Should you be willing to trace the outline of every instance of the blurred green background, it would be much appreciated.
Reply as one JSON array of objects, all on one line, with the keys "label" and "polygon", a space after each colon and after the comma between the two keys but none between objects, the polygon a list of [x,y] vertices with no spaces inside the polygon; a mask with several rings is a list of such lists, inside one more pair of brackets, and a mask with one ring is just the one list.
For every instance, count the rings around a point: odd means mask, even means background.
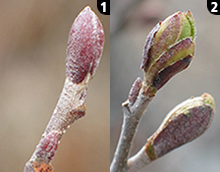
[{"label": "blurred green background", "polygon": [[104,27],[105,33],[105,46],[101,62],[96,74],[89,86],[86,103],[87,109],[86,116],[75,122],[66,133],[62,139],[55,157],[52,163],[56,172],[70,172],[109,171],[110,123],[110,104],[109,100],[110,94],[110,35],[110,17],[101,14],[97,11],[96,0],[90,0],[75,1],[67,0],[60,1],[48,0],[25,0],[19,1],[9,0],[7,1],[0,1],[0,166],[1,172],[19,172],[23,171],[24,166],[32,154],[49,120],[61,92],[65,77],[65,58],[67,41],[70,28],[75,18],[78,14],[85,6],[90,5],[99,17]]},{"label": "blurred green background", "polygon": [[220,119],[219,112],[220,96],[219,92],[220,84],[219,68],[220,64],[220,16],[216,16],[209,13],[207,9],[207,1],[195,0],[135,0],[129,0],[125,1],[115,0],[111,0],[111,16],[110,20],[111,34],[110,50],[111,54],[111,124],[111,128],[110,132],[111,138],[111,161],[117,144],[121,128],[122,120],[123,119],[121,105],[127,98],[130,89],[135,79],[139,76],[143,78],[143,74],[139,67],[141,63],[144,43],[147,35],[154,26],[160,21],[177,11],[185,11],[190,10],[194,15],[197,29],[196,40],[196,51],[195,56],[189,68],[171,79],[156,95],[156,96],[150,104],[147,111],[143,116],[141,121],[135,138],[131,155],[135,154],[146,142],[146,140],[158,127],[168,112],[179,103],[193,96],[200,96],[205,92],[209,93],[215,98],[216,106],[216,112],[212,123],[209,129],[201,136],[192,142],[177,149],[155,161],[142,170],[142,172],[196,172],[219,171],[220,167],[219,159],[220,151]]}]

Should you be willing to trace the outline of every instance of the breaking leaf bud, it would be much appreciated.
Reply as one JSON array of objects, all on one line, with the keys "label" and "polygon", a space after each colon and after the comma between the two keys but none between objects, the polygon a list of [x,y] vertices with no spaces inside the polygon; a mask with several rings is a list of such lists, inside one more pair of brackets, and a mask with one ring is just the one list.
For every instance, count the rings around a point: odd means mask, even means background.
[{"label": "breaking leaf bud", "polygon": [[179,147],[184,144],[189,142],[197,138],[207,130],[211,123],[214,113],[215,104],[214,106],[214,100],[212,96],[206,93],[204,93],[201,97],[191,98],[183,102],[174,108],[167,116],[162,123],[158,129],[148,140],[145,146],[147,155],[152,161]]},{"label": "breaking leaf bud", "polygon": [[149,89],[154,91],[159,89],[173,76],[188,67],[194,55],[195,47],[195,31],[194,20],[191,12],[185,12],[187,13],[178,12],[168,17],[163,21],[158,23],[152,30],[146,38],[146,42],[144,48],[143,57],[141,67],[144,71],[144,83]]}]

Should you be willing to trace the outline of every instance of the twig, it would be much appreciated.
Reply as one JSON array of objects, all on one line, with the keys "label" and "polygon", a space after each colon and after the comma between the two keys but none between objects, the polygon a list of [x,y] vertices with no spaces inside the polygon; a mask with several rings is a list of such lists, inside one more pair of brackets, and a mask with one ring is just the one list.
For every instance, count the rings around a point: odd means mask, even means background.
[{"label": "twig", "polygon": [[122,104],[123,110],[123,116],[124,116],[123,120],[123,124],[121,134],[119,140],[113,160],[110,168],[110,172],[121,172],[125,170],[127,165],[127,161],[132,143],[134,135],[135,135],[140,119],[142,116],[151,100],[152,100],[153,96],[150,96],[149,91],[146,95],[141,83],[142,82],[140,78],[138,78],[134,83],[131,89],[129,96],[129,100],[125,102]]},{"label": "twig", "polygon": [[50,163],[54,156],[56,152],[59,142],[69,126],[76,120],[84,116],[86,109],[84,103],[86,95],[88,84],[94,75],[97,69],[99,63],[103,48],[104,40],[104,33],[103,28],[98,18],[94,12],[87,5],[77,17],[74,22],[71,28],[69,35],[67,50],[66,67],[66,78],[64,86],[58,102],[51,118],[39,143],[30,159],[25,166],[24,172],[52,172],[53,168]]},{"label": "twig", "polygon": [[[194,55],[195,47],[194,41],[195,37],[195,32],[194,21],[191,11],[186,13],[178,12],[166,18],[163,22],[159,22],[152,30],[147,37],[143,53],[143,57],[141,65],[141,69],[143,69],[144,75],[144,81],[142,82],[140,78],[137,78],[132,87],[126,102],[122,104],[124,117],[122,129],[118,145],[110,169],[111,172],[121,172],[126,171],[130,168],[142,166],[148,163],[152,160],[147,157],[144,153],[144,149],[141,149],[134,161],[134,158],[130,160],[129,165],[127,162],[133,138],[140,120],[148,105],[155,95],[157,91],[175,75],[188,67]],[[131,163],[132,161],[136,163]]]}]

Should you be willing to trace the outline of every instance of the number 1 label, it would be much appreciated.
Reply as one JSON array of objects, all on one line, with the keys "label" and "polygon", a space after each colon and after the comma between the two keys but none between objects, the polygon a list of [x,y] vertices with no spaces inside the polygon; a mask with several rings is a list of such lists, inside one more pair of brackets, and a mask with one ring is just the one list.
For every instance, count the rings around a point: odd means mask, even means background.
[{"label": "number 1 label", "polygon": [[106,10],[106,2],[104,2],[100,5],[103,7],[103,11],[105,14]]},{"label": "number 1 label", "polygon": [[105,15],[110,15],[110,0],[97,0],[97,7],[100,13],[101,13]]}]

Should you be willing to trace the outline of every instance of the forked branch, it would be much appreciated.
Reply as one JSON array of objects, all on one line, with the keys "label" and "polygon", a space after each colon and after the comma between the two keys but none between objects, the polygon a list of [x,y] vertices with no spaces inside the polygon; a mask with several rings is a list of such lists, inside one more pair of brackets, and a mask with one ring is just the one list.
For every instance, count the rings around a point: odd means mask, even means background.
[{"label": "forked branch", "polygon": [[140,120],[148,105],[155,95],[157,91],[161,88],[168,82],[170,78],[188,67],[194,55],[195,47],[195,32],[194,19],[191,12],[185,12],[187,13],[178,12],[168,17],[163,21],[158,23],[152,30],[147,37],[143,53],[143,57],[141,67],[144,73],[144,80],[137,78],[130,91],[127,101],[122,104],[124,120],[120,137],[110,169],[111,172],[133,172],[137,171],[154,160],[160,157],[174,149],[196,138],[206,130],[210,124],[214,110],[214,100],[209,94],[205,94],[200,97],[190,99],[177,106],[167,117],[156,132],[149,138],[145,146],[135,155],[129,159],[129,155],[133,139],[137,129]]}]

